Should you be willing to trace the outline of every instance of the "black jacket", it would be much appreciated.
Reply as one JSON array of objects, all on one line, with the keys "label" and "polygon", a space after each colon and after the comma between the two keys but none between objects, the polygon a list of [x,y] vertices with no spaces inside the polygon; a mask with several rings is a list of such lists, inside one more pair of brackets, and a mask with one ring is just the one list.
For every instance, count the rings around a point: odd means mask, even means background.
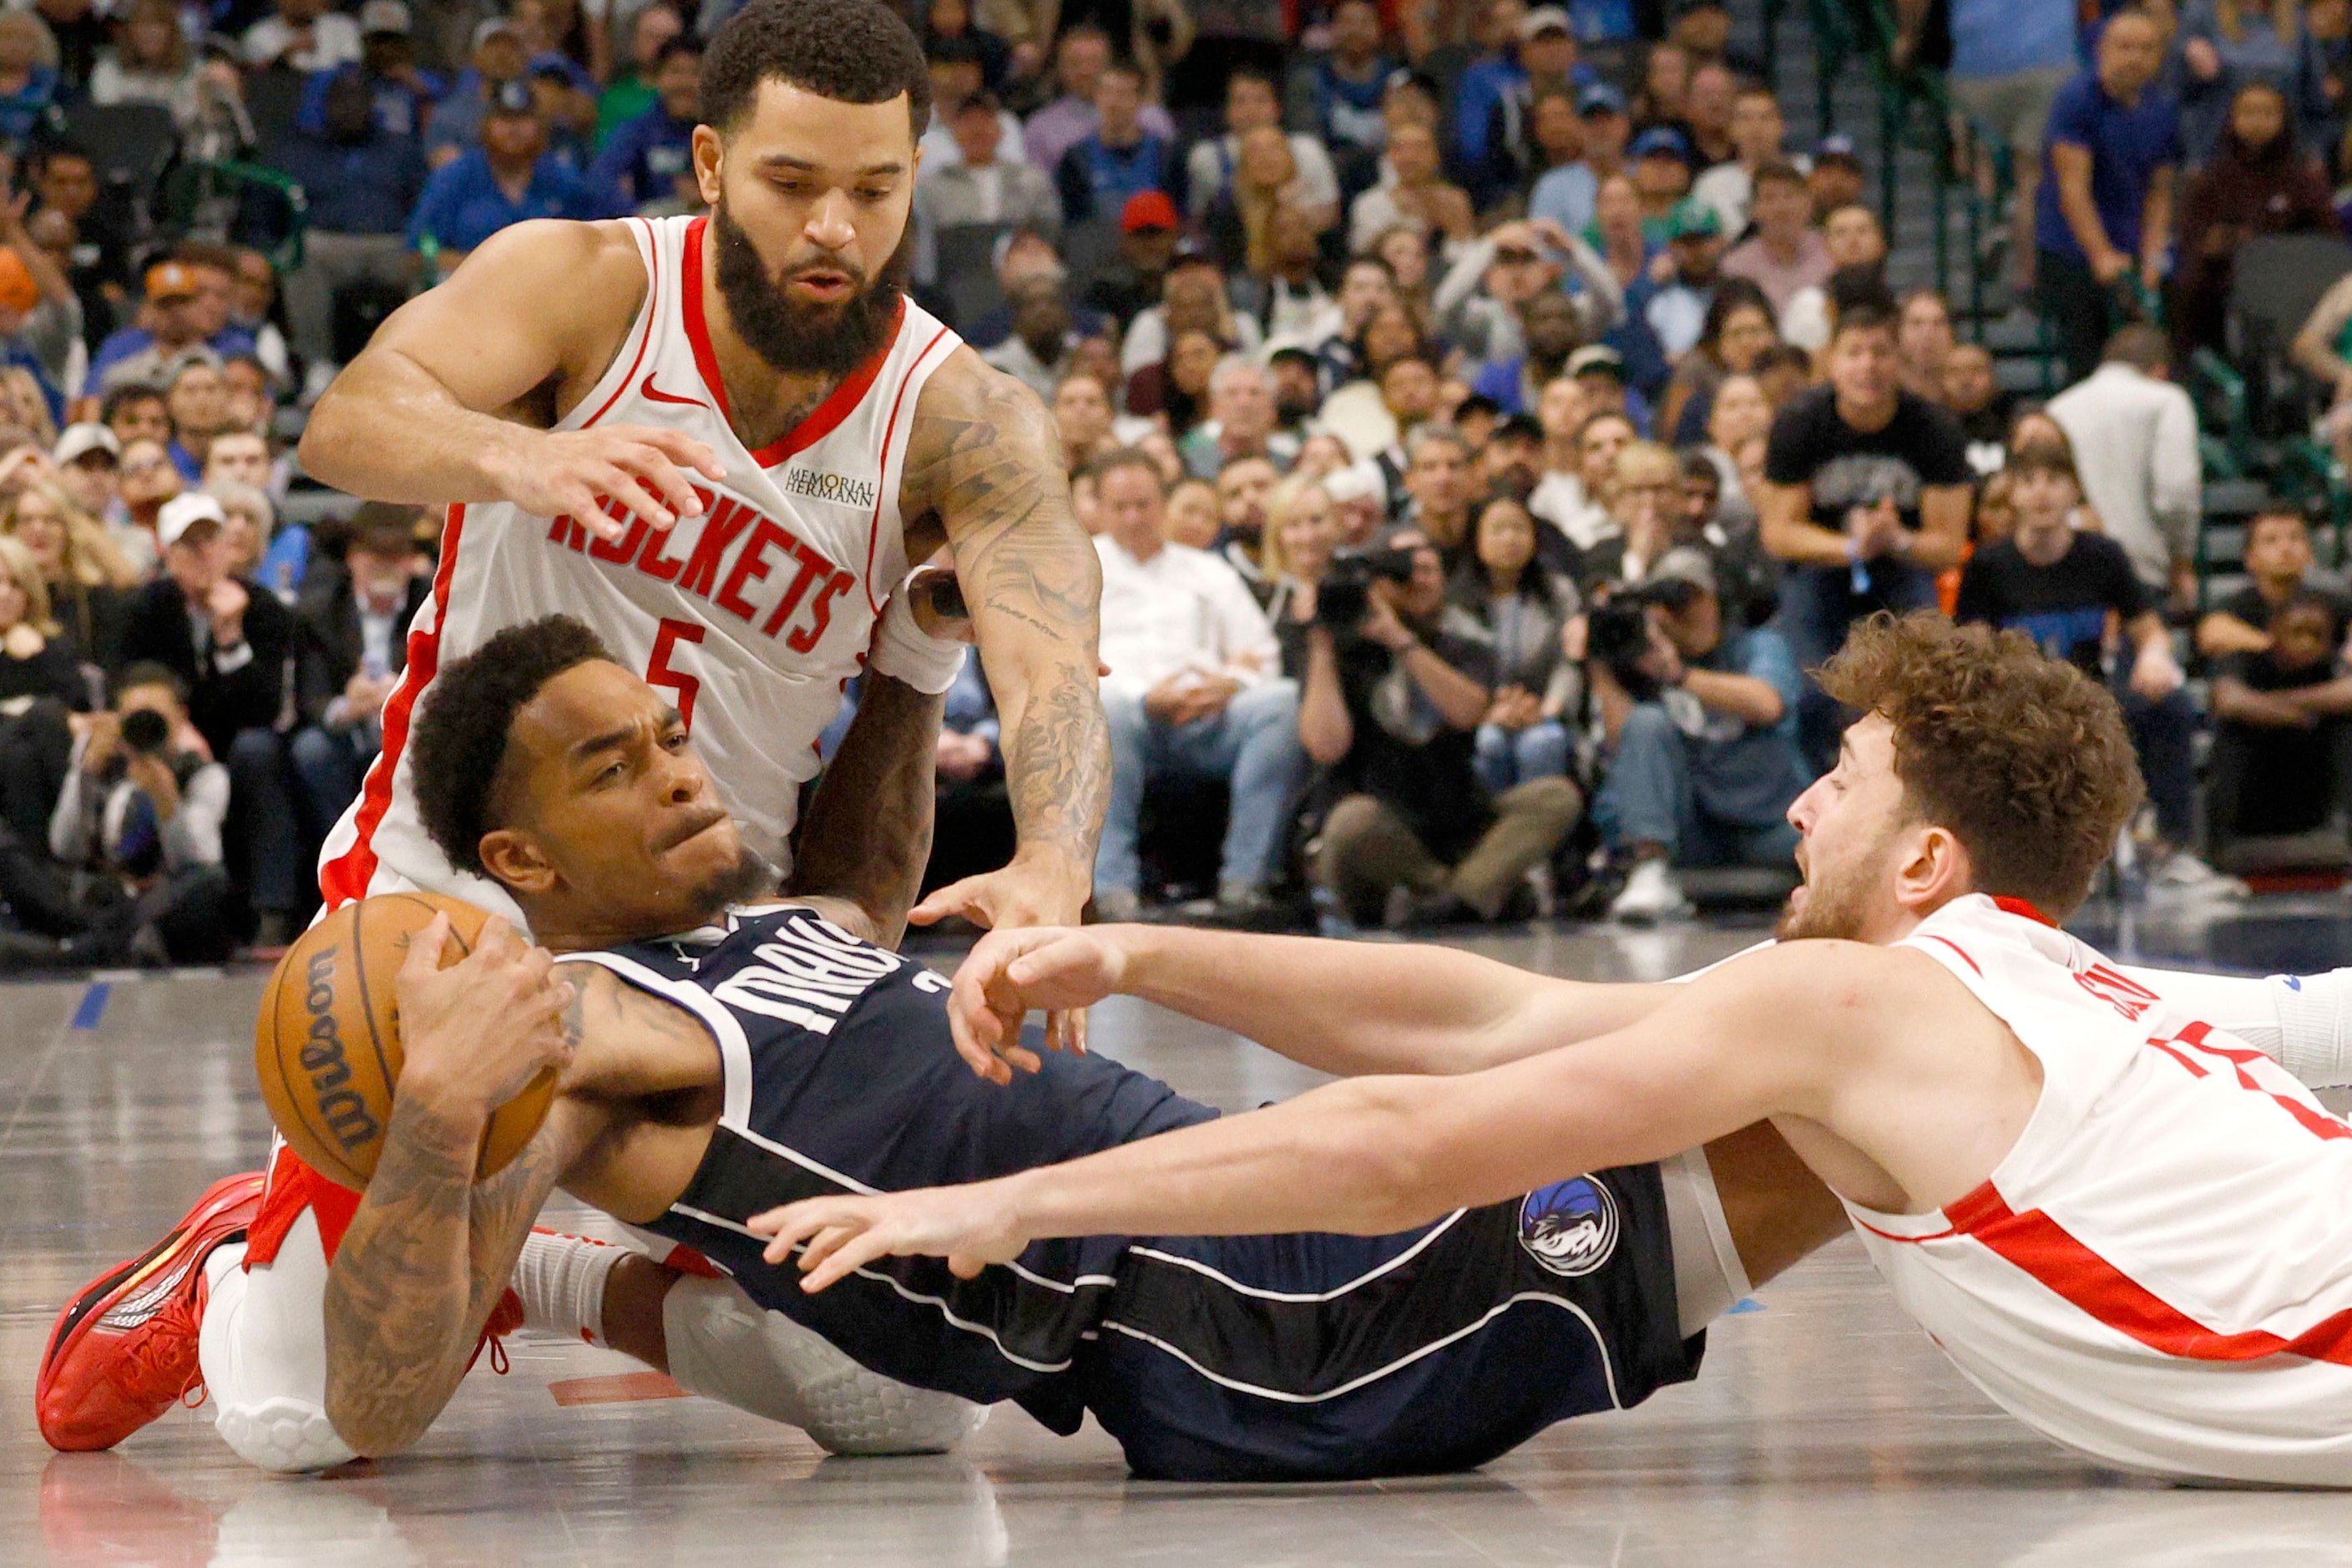
[{"label": "black jacket", "polygon": [[244,638],[253,656],[235,669],[223,672],[214,654],[200,657],[184,595],[172,578],[163,575],[142,589],[131,605],[121,647],[121,667],[149,660],[174,670],[188,686],[190,719],[220,760],[225,760],[237,732],[251,728],[275,729],[283,707],[291,664],[301,636],[296,616],[268,592],[246,582],[250,601],[243,617]]},{"label": "black jacket", "polygon": [[[296,695],[303,723],[316,724],[361,667],[364,647],[359,607],[347,572],[316,559],[296,609],[304,633],[298,657]],[[432,589],[429,574],[413,576],[405,597],[395,616],[395,629],[389,650],[390,672],[396,676],[404,668],[407,627]]]}]

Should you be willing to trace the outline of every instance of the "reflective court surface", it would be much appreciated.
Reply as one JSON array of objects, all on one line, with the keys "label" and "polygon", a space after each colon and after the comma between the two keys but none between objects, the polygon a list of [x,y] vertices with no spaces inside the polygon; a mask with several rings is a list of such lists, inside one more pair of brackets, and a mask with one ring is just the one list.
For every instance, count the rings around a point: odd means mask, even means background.
[{"label": "reflective court surface", "polygon": [[[515,1336],[505,1376],[480,1365],[415,1452],[320,1479],[268,1477],[235,1459],[200,1411],[175,1411],[110,1454],[55,1456],[39,1440],[30,1408],[36,1361],[58,1303],[97,1270],[146,1247],[215,1176],[259,1164],[268,1127],[252,1084],[251,1024],[262,973],[0,987],[0,1563],[321,1564],[589,1563],[1208,1563],[1883,1564],[2352,1564],[2352,1496],[2179,1488],[2105,1470],[2053,1447],[1990,1405],[1895,1309],[1854,1243],[1842,1240],[1717,1325],[1702,1375],[1633,1411],[1562,1424],[1478,1474],[1333,1487],[1208,1488],[1129,1482],[1115,1446],[1096,1428],[1059,1440],[1007,1405],[957,1456],[889,1460],[830,1460],[799,1434],[698,1398],[669,1396],[623,1356],[544,1337]],[[2352,963],[2352,902],[2315,897],[2217,921],[2092,920],[2084,929],[2114,952],[2189,966],[2254,970]],[[1096,1011],[1096,1047],[1226,1110],[1294,1094],[1317,1077],[1222,1033],[1122,999]],[[1543,929],[1476,938],[1478,950],[1552,973],[1600,979],[1663,979],[1738,950],[1760,932],[1690,927],[1648,933]],[[595,1217],[565,1208],[548,1223],[593,1231]]]}]

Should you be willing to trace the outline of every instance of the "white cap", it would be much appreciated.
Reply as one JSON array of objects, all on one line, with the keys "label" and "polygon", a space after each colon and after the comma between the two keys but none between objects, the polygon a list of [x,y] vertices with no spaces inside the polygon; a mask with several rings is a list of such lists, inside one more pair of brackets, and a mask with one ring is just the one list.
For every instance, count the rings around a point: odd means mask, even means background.
[{"label": "white cap", "polygon": [[52,460],[60,467],[73,464],[80,458],[93,451],[103,451],[118,460],[121,455],[121,441],[106,425],[93,422],[82,422],[70,425],[62,432],[52,453]]},{"label": "white cap", "polygon": [[1528,9],[1519,26],[1518,36],[1522,41],[1532,40],[1545,31],[1555,30],[1573,36],[1574,31],[1568,10],[1557,5],[1542,5]]},{"label": "white cap", "polygon": [[1322,481],[1323,488],[1334,504],[1382,496],[1386,488],[1376,464],[1367,461],[1360,461],[1328,474]]},{"label": "white cap", "polygon": [[167,548],[177,542],[195,523],[208,521],[217,525],[225,525],[227,518],[217,500],[204,492],[187,492],[165,501],[159,510],[156,531],[160,546]]},{"label": "white cap", "polygon": [[409,7],[400,0],[365,0],[357,13],[358,26],[362,34],[407,34],[411,31],[412,20]]}]

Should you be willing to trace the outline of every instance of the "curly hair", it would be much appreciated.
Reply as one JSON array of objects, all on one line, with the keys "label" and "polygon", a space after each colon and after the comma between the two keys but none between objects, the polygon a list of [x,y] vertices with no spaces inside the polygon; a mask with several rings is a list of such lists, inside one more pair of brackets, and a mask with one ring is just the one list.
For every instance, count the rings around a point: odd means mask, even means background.
[{"label": "curly hair", "polygon": [[725,133],[751,110],[761,80],[775,79],[835,101],[856,104],[886,103],[904,93],[908,98],[913,136],[919,141],[928,128],[931,108],[930,78],[921,47],[904,19],[877,0],[753,0],[719,32],[704,58],[699,89],[701,119]]},{"label": "curly hair", "polygon": [[576,618],[556,614],[496,633],[475,652],[439,669],[411,737],[413,773],[420,816],[428,835],[455,868],[474,875],[488,875],[478,848],[484,835],[499,825],[488,819],[514,718],[551,679],[578,665],[613,657],[596,634]]},{"label": "curly hair", "polygon": [[1842,650],[1818,673],[1822,690],[1848,707],[1884,717],[1894,729],[1895,770],[1918,818],[1949,829],[1969,854],[1975,891],[2024,900],[2052,918],[2063,918],[2081,904],[2122,826],[2143,799],[2144,786],[2127,731],[2114,696],[2068,663],[2048,658],[2022,633],[1955,625],[1931,611],[1900,617],[1883,611],[1857,626]]}]

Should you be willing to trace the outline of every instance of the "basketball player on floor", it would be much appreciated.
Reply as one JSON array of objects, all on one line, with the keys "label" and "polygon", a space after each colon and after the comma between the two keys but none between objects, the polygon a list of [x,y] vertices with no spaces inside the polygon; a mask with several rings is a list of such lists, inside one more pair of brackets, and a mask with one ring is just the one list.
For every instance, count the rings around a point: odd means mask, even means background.
[{"label": "basketball player on floor", "polygon": [[[1702,1328],[1749,1289],[1846,1227],[1832,1183],[1871,1234],[1920,1238],[1893,1271],[1906,1301],[1983,1384],[2042,1428],[2105,1458],[2191,1474],[2344,1480],[2341,1370],[2315,1361],[2352,1268],[2333,1202],[2352,1141],[2286,1076],[2017,908],[2071,909],[2139,788],[2113,700],[2065,665],[1928,620],[1874,626],[1827,675],[1865,711],[1839,771],[1798,805],[1808,876],[1787,934],[1879,940],[1797,941],[1729,963],[1685,988],[1549,982],[1457,952],[1120,928],[989,936],[946,1002],[947,983],[795,910],[728,905],[739,845],[673,712],[561,618],[513,630],[451,675],[418,736],[431,832],[511,889],[558,960],[486,931],[474,957],[440,973],[431,930],[397,981],[407,1060],[374,1175],[327,1293],[335,1424],[362,1453],[411,1444],[444,1406],[530,1216],[553,1184],[709,1255],[760,1302],[799,1318],[880,1373],[980,1399],[1013,1398],[1057,1431],[1093,1411],[1144,1476],[1202,1479],[1336,1479],[1472,1467],[1563,1417],[1635,1402],[1696,1369]],[[1011,1045],[1026,1002],[1065,1005],[1123,986],[1253,1033],[1309,1064],[1351,1073],[1435,1070],[1457,1077],[1347,1084],[1228,1121],[1112,1063]],[[513,1167],[478,1184],[472,1170],[488,1113],[547,1062],[565,1066],[557,1106]],[[2271,1321],[2199,1335],[2089,1247],[2159,1264],[2199,1307]],[[1209,1232],[1334,1224],[1355,1235],[1134,1236],[1163,1218]],[[944,1172],[985,1184],[871,1197]]]},{"label": "basketball player on floor", "polygon": [[1046,1238],[1136,1231],[1389,1230],[1596,1168],[1660,1159],[1767,1120],[1838,1200],[1900,1303],[1980,1390],[2042,1434],[2111,1465],[2178,1477],[2345,1487],[2352,1470],[2352,1131],[2263,1053],[2215,1026],[2203,994],[2242,1009],[2266,984],[2135,980],[2049,923],[2074,910],[2141,795],[2127,734],[2108,695],[2011,632],[1997,640],[1924,616],[1866,624],[1822,672],[1824,689],[1864,717],[1846,732],[1838,766],[1791,805],[1804,878],[1782,928],[1786,939],[1673,988],[1570,988],[1465,959],[1118,928],[985,938],[957,979],[960,1031],[984,1047],[1033,1005],[1073,1006],[1129,990],[1343,1073],[1441,1072],[1449,1078],[1361,1078],[1270,1109],[984,1184],[884,1196],[828,1196],[747,1219],[817,1290],[862,1279],[894,1255],[937,1254],[984,1279]]},{"label": "basketball player on floor", "polygon": [[[1108,741],[1096,690],[1097,556],[1069,511],[1055,429],[1035,398],[898,291],[929,77],[912,34],[874,0],[793,0],[743,10],[709,52],[693,156],[709,217],[517,225],[492,238],[446,281],[396,313],[313,410],[301,453],[310,472],[354,495],[447,508],[434,594],[411,630],[405,678],[385,706],[383,752],[325,848],[320,883],[328,904],[409,887],[440,890],[519,918],[500,888],[451,866],[418,824],[409,734],[439,670],[506,626],[558,610],[583,617],[690,723],[751,850],[785,867],[799,788],[818,768],[814,742],[871,652],[864,706],[804,824],[794,888],[846,894],[894,938],[927,852],[937,709],[963,650],[922,634],[898,588],[911,563],[950,555],[1000,708],[1019,850],[1007,868],[936,892],[914,918],[960,913],[998,928],[1077,919],[1108,786]],[[273,1468],[315,1468],[350,1457],[325,1419],[319,1301],[330,1259],[357,1201],[279,1150],[268,1176],[220,1183],[162,1245],[89,1287],[60,1319],[38,1381],[42,1430],[58,1447],[109,1447],[182,1396],[204,1374],[223,1435],[247,1458]],[[688,1292],[652,1293],[650,1310],[682,1384],[765,1413],[804,1417],[748,1302],[721,1291],[688,1321]],[[529,1312],[592,1317],[615,1263],[610,1248],[543,1236],[516,1281]]]}]

